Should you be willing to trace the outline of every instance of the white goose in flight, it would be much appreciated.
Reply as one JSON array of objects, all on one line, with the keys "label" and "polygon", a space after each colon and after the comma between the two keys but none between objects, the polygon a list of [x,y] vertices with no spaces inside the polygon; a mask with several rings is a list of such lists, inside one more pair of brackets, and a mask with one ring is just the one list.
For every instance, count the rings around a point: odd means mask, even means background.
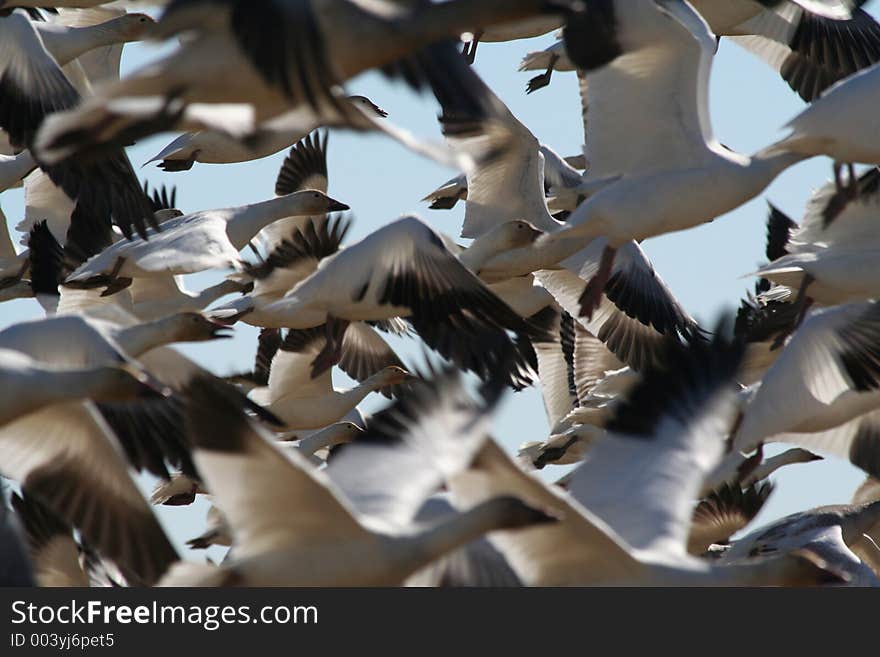
[{"label": "white goose in flight", "polygon": [[[806,101],[812,101],[833,84],[880,61],[880,24],[863,9],[852,7],[854,3],[838,2],[801,2],[790,0],[769,3],[756,0],[691,0],[691,4],[704,18],[713,32],[720,37],[727,37],[761,58],[779,73],[792,89]],[[576,70],[561,40],[544,50],[527,54],[519,69],[545,71],[528,82],[527,90],[529,94],[548,85],[554,72]],[[627,3],[617,3],[613,11],[624,12],[628,9]]]},{"label": "white goose in flight", "polygon": [[780,256],[757,270],[756,275],[791,289],[802,316],[812,304],[831,305],[874,298],[880,294],[880,278],[873,264],[878,244],[875,226],[877,216],[877,202],[880,197],[880,171],[875,167],[866,171],[848,187],[842,189],[834,182],[827,183],[815,193],[809,203],[802,223],[798,226],[792,222],[793,228]]},{"label": "white goose in flight", "polygon": [[[537,366],[530,340],[544,340],[544,333],[526,321],[487,288],[470,270],[501,250],[513,248],[534,240],[537,231],[525,222],[510,222],[493,230],[457,256],[450,251],[444,238],[416,217],[404,217],[383,227],[356,243],[321,261],[316,271],[299,283],[284,297],[261,309],[263,326],[303,329],[326,325],[330,348],[315,373],[333,364],[337,358],[335,351],[349,322],[383,320],[398,317],[406,319],[427,345],[463,368],[486,378],[501,376],[518,388],[529,379],[528,370]],[[507,330],[518,336],[514,340],[507,336]]]},{"label": "white goose in flight", "polygon": [[613,585],[755,585],[812,580],[825,575],[795,556],[730,569],[687,555],[693,505],[703,476],[721,456],[726,423],[731,421],[735,406],[731,383],[741,355],[740,349],[721,343],[681,356],[674,369],[652,372],[638,385],[608,427],[613,434],[595,444],[590,457],[567,481],[568,494],[553,488],[520,469],[493,441],[479,451],[470,468],[446,482],[456,503],[469,505],[498,494],[514,495],[561,515],[554,525],[524,529],[521,533],[495,532],[489,535],[525,585],[555,586],[600,584]]},{"label": "white goose in flight", "polygon": [[[551,517],[509,496],[491,500],[424,531],[406,533],[363,512],[322,472],[318,471],[295,452],[283,453],[241,413],[241,395],[219,383],[203,379],[193,384],[187,421],[197,460],[218,507],[225,513],[236,544],[234,557],[218,568],[188,563],[179,564],[163,579],[163,585],[260,585],[267,586],[398,585],[426,564],[495,528],[515,529],[554,521]],[[404,431],[450,432],[459,436],[454,452],[445,441],[450,460],[463,466],[483,423],[475,422],[472,409],[451,404],[452,395],[427,393],[416,397],[399,411]],[[386,480],[390,496],[401,486],[425,486],[415,473],[398,470],[394,481]],[[367,470],[361,458],[359,470]]]},{"label": "white goose in flight", "polygon": [[[585,81],[590,93],[586,153],[589,165],[587,179],[621,175],[620,179],[602,188],[577,208],[562,228],[537,241],[532,251],[537,254],[537,268],[545,268],[575,253],[589,241],[602,237],[608,239],[598,268],[583,296],[584,315],[590,318],[611,275],[617,250],[627,242],[694,227],[731,211],[763,191],[782,171],[805,158],[802,154],[759,152],[748,158],[724,148],[712,135],[708,113],[708,83],[716,41],[704,20],[684,1],[639,0],[628,4],[626,11],[616,12],[611,2],[601,12],[570,20],[564,31],[571,58],[586,71]],[[592,153],[594,146],[601,153],[618,153],[606,159]],[[619,148],[637,138],[639,148]],[[632,125],[640,125],[639,136],[632,135]]]},{"label": "white goose in flight", "polygon": [[127,278],[193,273],[217,267],[238,267],[240,262],[239,253],[260,230],[277,220],[294,215],[313,215],[350,208],[316,190],[309,190],[246,206],[198,212],[164,221],[159,232],[151,232],[148,239],[137,239],[117,242],[87,261],[70,275],[66,281],[67,285],[105,286],[112,292],[127,286]]},{"label": "white goose in flight", "polygon": [[[186,126],[188,107],[214,105],[214,117],[222,127],[232,114],[224,109],[246,107],[250,125],[237,131],[248,135],[261,125],[285,116],[305,134],[319,125],[368,122],[412,147],[416,140],[408,140],[400,130],[348,104],[341,84],[363,72],[377,67],[392,77],[401,77],[416,89],[431,88],[442,104],[467,94],[467,78],[472,74],[452,41],[475,23],[489,25],[553,12],[558,14],[565,9],[539,0],[511,0],[502,5],[486,0],[451,5],[430,3],[407,6],[394,3],[365,3],[346,0],[330,3],[308,0],[268,5],[261,11],[241,11],[243,0],[222,1],[170,2],[151,35],[158,39],[169,39],[186,33],[190,36],[168,56],[101,90],[101,96],[72,111],[52,117],[41,134],[39,154],[54,163],[106,143],[118,145],[165,129]],[[460,84],[448,85],[450,79],[458,79]]]},{"label": "white goose in flight", "polygon": [[[217,131],[206,130],[197,132],[188,132],[178,137],[144,164],[159,162],[158,167],[168,172],[189,171],[196,162],[207,164],[221,164],[247,162],[263,158],[290,147],[306,136],[306,132],[300,130],[260,133],[249,137],[244,141],[236,139],[229,134]],[[387,117],[388,113],[364,96],[356,95],[347,97],[351,103],[360,107],[362,111],[372,114],[379,118]]]}]

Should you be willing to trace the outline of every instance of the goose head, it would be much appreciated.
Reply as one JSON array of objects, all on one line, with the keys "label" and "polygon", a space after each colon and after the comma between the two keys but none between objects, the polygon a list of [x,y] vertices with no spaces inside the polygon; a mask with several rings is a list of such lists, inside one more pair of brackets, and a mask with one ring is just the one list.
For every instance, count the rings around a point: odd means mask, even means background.
[{"label": "goose head", "polygon": [[500,252],[520,248],[527,247],[536,241],[544,233],[526,221],[516,220],[498,225],[483,236],[477,239],[491,246],[493,251]]},{"label": "goose head", "polygon": [[364,432],[362,428],[352,422],[344,421],[335,424],[330,428],[333,444],[340,444],[353,442],[356,438]]},{"label": "goose head", "polygon": [[291,201],[295,202],[298,214],[307,216],[318,215],[349,210],[349,206],[330,197],[318,190],[303,190],[288,195]]},{"label": "goose head", "polygon": [[196,312],[184,312],[169,316],[163,320],[174,342],[199,342],[233,337],[229,326],[221,323]]},{"label": "goose head", "polygon": [[131,13],[120,17],[113,22],[113,26],[120,36],[127,41],[134,41],[139,40],[145,36],[148,31],[155,23],[154,19],[147,15],[142,13]]},{"label": "goose head", "polygon": [[388,116],[388,112],[379,107],[368,98],[361,95],[349,96],[349,100],[364,113],[377,116],[381,118],[385,118]]},{"label": "goose head", "polygon": [[158,223],[162,223],[169,220],[183,216],[184,213],[178,209],[162,209],[155,212],[154,215],[155,218]]},{"label": "goose head", "polygon": [[419,379],[402,368],[397,366],[388,366],[379,371],[376,376],[376,381],[380,388],[412,382]]}]

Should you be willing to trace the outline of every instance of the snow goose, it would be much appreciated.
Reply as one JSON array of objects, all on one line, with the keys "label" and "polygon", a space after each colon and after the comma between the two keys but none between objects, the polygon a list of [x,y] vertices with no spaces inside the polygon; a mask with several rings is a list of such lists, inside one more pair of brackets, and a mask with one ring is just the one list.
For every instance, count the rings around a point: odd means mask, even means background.
[{"label": "snow goose", "polygon": [[[159,162],[158,167],[167,172],[189,171],[195,163],[216,164],[247,162],[263,158],[290,147],[306,136],[303,130],[271,132],[258,132],[244,140],[239,140],[228,134],[217,131],[207,130],[182,134],[170,143],[144,165]],[[349,101],[377,117],[384,118],[389,114],[364,96],[348,96]]]},{"label": "snow goose", "polygon": [[[599,190],[577,208],[567,220],[566,226],[537,241],[535,251],[547,250],[548,259],[556,262],[576,252],[579,244],[604,236],[608,241],[600,260],[600,265],[585,292],[583,306],[589,319],[601,300],[601,293],[611,275],[617,248],[631,240],[641,240],[664,233],[688,229],[727,213],[760,193],[783,171],[808,156],[765,150],[747,158],[722,147],[712,135],[708,115],[708,82],[716,41],[705,22],[687,3],[632,2],[627,12],[571,20],[564,30],[571,58],[587,72],[591,110],[587,119],[592,129],[588,131],[587,154],[590,161],[589,177],[625,174],[621,179]],[[623,98],[633,98],[624,104],[638,114],[646,113],[644,133],[639,132],[640,149],[619,149],[619,144],[632,139],[633,115],[624,120],[619,110]],[[608,49],[586,48],[602,21],[616,16],[617,21]],[[613,138],[617,151],[630,151],[604,160],[591,152],[596,142],[603,153],[610,151]],[[627,75],[634,67],[647,64],[653,74]],[[712,190],[712,194],[695,195],[694,190]],[[680,90],[674,94],[667,93],[670,87]]]},{"label": "snow goose", "polygon": [[[486,288],[469,269],[499,251],[534,239],[535,230],[523,222],[504,225],[478,240],[457,259],[449,250],[441,237],[416,217],[404,217],[381,228],[357,243],[322,261],[316,272],[297,285],[282,299],[263,308],[264,314],[275,319],[274,327],[306,328],[327,325],[329,350],[317,372],[336,361],[335,348],[346,325],[352,321],[371,321],[400,317],[405,318],[427,345],[466,370],[474,372],[482,378],[503,377],[516,388],[529,381],[528,371],[537,366],[531,341],[541,341],[544,336]],[[506,364],[513,364],[513,371],[501,371]],[[517,335],[515,343],[507,335],[508,330]]]},{"label": "snow goose", "polygon": [[[567,190],[579,188],[583,182],[580,172],[564,158],[561,157],[547,145],[539,144],[539,149],[543,159],[544,185],[552,195],[564,194]],[[467,199],[468,193],[468,179],[466,174],[462,174],[451,179],[424,197],[421,201],[431,201],[430,209],[440,209],[447,210],[455,207],[458,201]],[[531,153],[527,151],[518,154],[528,163],[531,158]]]},{"label": "snow goose", "polygon": [[[3,474],[20,482],[24,490],[34,494],[74,526],[108,557],[130,570],[135,577],[147,583],[152,581],[177,557],[128,474],[126,456],[136,468],[147,468],[161,476],[165,469],[161,462],[166,458],[179,467],[186,464],[188,456],[171,432],[159,442],[153,426],[159,427],[164,437],[166,425],[161,422],[164,406],[144,399],[139,422],[131,420],[136,417],[117,403],[59,403],[30,413],[4,425],[0,430],[0,453],[3,457]],[[56,367],[87,367],[120,366],[132,368],[148,381],[154,381],[94,324],[80,317],[59,317],[16,325],[0,332],[0,341],[5,349],[13,349],[38,361]]]},{"label": "snow goose", "polygon": [[[361,402],[368,394],[410,381],[412,377],[407,373],[398,357],[370,327],[360,323],[354,323],[346,330],[341,347],[341,366],[363,382],[351,389],[340,391],[334,389],[329,368],[314,377],[313,362],[325,347],[326,333],[323,327],[304,330],[290,330],[272,361],[266,386],[250,390],[249,397],[282,420],[286,430],[320,429],[338,421]],[[369,350],[362,345],[376,339],[384,345],[384,353]],[[360,365],[360,371],[352,363]]]},{"label": "snow goose", "polygon": [[[494,499],[426,531],[406,533],[382,531],[352,505],[332,482],[294,453],[282,454],[241,412],[241,400],[235,391],[216,382],[202,379],[192,386],[188,420],[196,459],[230,524],[236,545],[234,557],[216,569],[181,563],[162,581],[166,585],[277,585],[328,586],[398,585],[427,563],[497,527],[515,529],[553,520],[544,514],[510,497]],[[412,405],[401,411],[404,430],[461,431],[479,432],[483,424],[474,421],[472,409],[452,406],[444,395],[438,399],[414,399]],[[456,448],[461,451],[469,450],[475,439],[466,433]],[[397,479],[408,480],[409,473],[399,471]],[[462,462],[461,454],[449,459]],[[290,514],[292,500],[298,508]]]},{"label": "snow goose", "polygon": [[716,492],[725,486],[739,485],[743,487],[747,487],[768,478],[779,469],[790,465],[807,463],[824,460],[823,458],[805,449],[799,448],[786,449],[772,457],[766,457],[763,443],[756,448],[753,454],[745,454],[735,449],[730,449],[724,456],[706,476],[703,481],[701,492],[704,496]]},{"label": "snow goose", "polygon": [[232,545],[232,537],[228,522],[220,509],[213,505],[208,510],[206,516],[206,528],[204,532],[198,536],[186,542],[187,547],[194,550],[205,549],[215,545],[219,546],[228,547]]},{"label": "snow goose", "polygon": [[561,263],[562,269],[542,270],[536,273],[536,280],[551,293],[559,305],[577,321],[579,325],[601,340],[619,361],[638,371],[659,364],[670,343],[681,343],[702,339],[704,332],[675,297],[636,242],[631,241],[623,245],[617,252],[610,276],[602,291],[598,306],[588,318],[590,281],[599,269],[607,243],[600,239]]},{"label": "snow goose", "polygon": [[294,215],[311,215],[339,210],[347,210],[348,206],[333,200],[315,189],[291,194],[271,200],[239,207],[198,212],[162,222],[161,232],[151,232],[149,238],[117,242],[86,262],[66,280],[66,285],[106,286],[111,293],[127,285],[127,278],[193,273],[217,267],[239,266],[240,259],[239,252],[261,229],[277,220]]},{"label": "snow goose", "polygon": [[[647,365],[659,342],[699,334],[699,329],[656,273],[644,253],[634,241],[621,247],[621,260],[614,269],[613,282],[606,286],[602,307],[592,321],[581,319],[582,312],[579,300],[588,288],[586,282],[594,275],[603,252],[597,241],[586,249],[577,240],[570,251],[578,251],[551,271],[538,271],[536,278],[568,313],[582,321],[585,328],[602,339],[621,360],[638,368]],[[548,158],[540,151],[537,139],[485,85],[482,90],[484,102],[492,108],[491,118],[475,127],[471,121],[450,117],[443,119],[444,129],[454,147],[466,151],[478,148],[495,153],[494,157],[481,161],[467,173],[468,191],[462,236],[478,238],[510,221],[524,218],[542,231],[552,233],[565,227],[550,215],[544,195],[543,172]],[[505,250],[473,269],[488,282],[503,281],[542,269],[543,253],[529,244],[523,248]],[[537,263],[530,255],[542,253]]]},{"label": "snow goose", "polygon": [[[15,11],[7,15],[0,15],[0,40],[3,44],[2,65],[0,69],[0,87],[4,88],[0,105],[0,127],[8,132],[12,145],[18,148],[31,148],[37,131],[48,114],[75,106],[81,98],[57,63],[46,50],[36,29],[23,12]],[[141,235],[153,220],[130,163],[122,150],[108,152],[102,161],[88,164],[73,162],[49,166],[38,156],[34,159],[71,200],[87,194],[95,201],[100,221],[109,226],[112,219],[128,237],[134,227]]]},{"label": "snow goose", "polygon": [[[329,188],[327,157],[328,132],[313,132],[294,145],[283,162],[276,179],[275,195],[280,196],[313,188],[327,195]],[[275,249],[296,230],[304,228],[310,219],[305,217],[290,217],[275,222],[263,228],[255,239],[267,255]],[[325,214],[311,219],[313,223]],[[291,281],[290,288],[296,281]]]},{"label": "snow goose", "polygon": [[[98,48],[140,40],[154,22],[148,15],[140,13],[122,15],[94,25],[84,26],[69,26],[59,22],[41,22],[34,25],[46,49],[55,60],[62,67],[86,53]],[[64,13],[62,20],[69,15]]]},{"label": "snow goose", "polygon": [[[463,587],[522,587],[521,582],[499,551],[493,546],[489,540],[483,537],[436,560],[406,580],[405,586],[454,588]],[[435,524],[453,516],[456,512],[447,495],[441,493],[428,498],[416,514],[415,522],[421,525]]]},{"label": "snow goose", "polygon": [[693,506],[701,477],[722,453],[724,425],[733,417],[734,401],[730,384],[742,350],[719,342],[710,347],[694,347],[677,361],[675,369],[653,372],[637,387],[609,427],[616,435],[599,442],[568,482],[570,495],[548,486],[516,466],[493,441],[486,444],[474,459],[472,467],[447,481],[456,503],[472,504],[488,496],[512,494],[561,516],[556,525],[525,529],[515,535],[497,531],[489,535],[524,583],[534,585],[628,584],[633,585],[755,585],[779,583],[815,583],[826,578],[813,562],[794,556],[731,569],[689,556],[686,551]]},{"label": "snow goose", "polygon": [[79,563],[79,547],[74,538],[71,526],[55,515],[52,510],[30,495],[21,495],[13,494],[11,501],[12,507],[25,530],[37,585],[44,587],[89,587],[89,580]]},{"label": "snow goose", "polygon": [[878,203],[880,199],[880,170],[871,168],[859,177],[849,189],[839,190],[834,182],[824,185],[811,199],[801,226],[792,232],[783,254],[775,260],[757,270],[756,274],[777,284],[791,289],[796,294],[792,302],[798,306],[802,316],[812,304],[830,305],[877,297],[880,286],[873,263],[877,247],[877,237],[873,227],[877,217]]},{"label": "snow goose", "polygon": [[[501,11],[495,3],[479,2],[450,6],[429,3],[410,8],[388,4],[366,6],[358,2],[314,3],[308,0],[272,6],[269,11],[252,12],[239,0],[229,0],[219,4],[208,1],[171,2],[152,33],[157,38],[170,38],[186,32],[190,37],[164,59],[145,67],[120,82],[102,89],[101,96],[74,111],[55,116],[41,133],[41,156],[55,162],[108,142],[120,144],[171,127],[186,125],[188,106],[209,104],[250,105],[252,125],[238,132],[251,132],[254,126],[285,116],[305,133],[320,125],[368,119],[377,128],[400,139],[402,132],[346,103],[340,84],[365,71],[377,67],[390,77],[400,77],[416,89],[430,86],[441,103],[466,94],[467,76],[473,75],[458,53],[454,40],[471,18],[492,23],[540,14],[547,6],[539,0],[510,0]],[[225,121],[222,108],[213,119]],[[449,79],[459,80],[461,84],[449,85]],[[228,79],[236,79],[237,85],[228,85]]]},{"label": "snow goose", "polygon": [[[57,316],[42,320],[19,323],[0,332],[0,348],[16,350],[48,366],[77,368],[124,365],[142,373],[148,383],[171,397],[139,400],[135,403],[97,403],[94,409],[116,434],[118,440],[134,467],[147,470],[158,477],[168,477],[167,463],[190,474],[195,473],[186,444],[180,417],[183,401],[171,391],[177,391],[202,370],[176,352],[160,346],[177,339],[185,333],[197,340],[213,339],[221,327],[200,317],[186,316],[174,317],[144,325],[122,310],[108,307],[103,312],[110,320],[74,315]],[[251,410],[262,412],[255,404]]]},{"label": "snow goose", "polygon": [[806,156],[827,155],[838,164],[853,163],[880,164],[880,145],[875,137],[878,126],[877,118],[868,108],[876,103],[880,89],[880,67],[873,65],[833,86],[785,126],[790,133],[775,146],[775,152],[802,154]]},{"label": "snow goose", "polygon": [[156,393],[155,388],[148,386],[144,375],[135,369],[124,366],[109,366],[86,369],[72,369],[47,367],[20,352],[7,349],[0,349],[0,379],[7,390],[17,390],[15,397],[6,394],[0,403],[0,426],[46,406],[73,400],[90,398],[100,401],[120,401]]},{"label": "snow goose", "polygon": [[738,485],[724,486],[700,501],[693,511],[692,522],[688,539],[688,553],[698,556],[705,554],[714,545],[728,544],[732,536],[747,526],[761,511],[774,489],[774,485],[768,482],[760,485],[751,485],[743,488]]},{"label": "snow goose", "polygon": [[[243,272],[237,275],[237,280],[250,282],[254,289],[237,299],[213,309],[211,314],[219,320],[231,322],[241,320],[253,326],[263,327],[272,325],[273,319],[263,313],[263,309],[270,304],[281,299],[300,282],[315,272],[320,261],[336,253],[351,226],[351,220],[344,216],[330,217],[307,217],[304,225],[295,225],[291,233],[284,237],[269,254],[256,265],[245,264]],[[289,217],[275,223],[294,223]],[[274,239],[274,228],[270,227],[269,236]]]},{"label": "snow goose", "polygon": [[[866,11],[839,2],[819,3],[783,1],[772,5],[754,0],[694,0],[690,3],[703,17],[716,35],[730,37],[733,41],[757,55],[779,72],[792,89],[808,102],[813,100],[834,83],[880,60],[880,26]],[[561,41],[546,49],[526,56],[519,70],[542,70],[546,71],[530,81],[528,87],[529,93],[548,85],[553,71],[575,71]],[[626,12],[627,6],[622,4],[614,6],[617,11]]]},{"label": "snow goose", "polygon": [[182,277],[178,276],[135,278],[129,290],[132,298],[132,312],[140,319],[144,321],[154,320],[174,313],[187,312],[197,312],[205,308],[224,296],[243,292],[246,287],[234,280],[225,280],[196,292],[187,291]]},{"label": "snow goose", "polygon": [[[842,3],[784,2],[771,6],[751,0],[739,0],[735,3],[722,0],[694,0],[693,5],[706,19],[717,34],[731,36],[733,41],[759,56],[780,73],[787,83],[806,101],[811,102],[834,83],[880,60],[880,25],[862,8],[851,8]],[[750,16],[725,5],[740,5],[747,11],[746,5],[751,5]],[[852,5],[863,4],[855,1]]]},{"label": "snow goose", "polygon": [[[880,309],[873,301],[818,310],[808,317],[764,376],[759,387],[745,406],[742,419],[735,433],[733,447],[743,453],[749,453],[765,440],[777,440],[780,434],[818,433],[832,429],[877,408],[880,401],[876,363],[878,345]],[[880,451],[870,421],[859,430],[858,423],[847,432],[848,440],[829,440],[828,445],[836,453],[854,459],[854,464],[871,472],[878,472]],[[804,446],[822,449],[821,439]],[[779,398],[788,400],[783,406],[778,403]]]},{"label": "snow goose", "polygon": [[855,586],[880,586],[880,578],[851,551],[850,546],[862,540],[865,534],[875,529],[880,521],[880,502],[875,501],[859,505],[842,505],[821,507],[804,512],[793,514],[767,526],[758,529],[735,541],[723,557],[727,563],[759,556],[772,555],[805,548],[816,554],[833,568],[850,576],[849,584]]},{"label": "snow goose", "polygon": [[20,483],[24,492],[40,500],[71,525],[87,540],[138,582],[148,585],[154,582],[178,556],[128,472],[128,467],[113,433],[92,404],[88,402],[56,404],[20,418],[0,428],[0,452],[2,456],[2,474]]}]

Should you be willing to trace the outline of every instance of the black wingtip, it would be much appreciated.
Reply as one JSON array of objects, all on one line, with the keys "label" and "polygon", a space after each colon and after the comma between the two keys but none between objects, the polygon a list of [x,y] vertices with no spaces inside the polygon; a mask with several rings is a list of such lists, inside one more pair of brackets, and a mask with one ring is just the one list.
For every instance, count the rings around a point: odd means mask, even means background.
[{"label": "black wingtip", "polygon": [[717,324],[711,342],[694,341],[684,348],[678,344],[671,344],[663,360],[664,366],[643,372],[641,381],[618,407],[605,427],[611,432],[634,436],[648,437],[652,435],[662,418],[669,415],[684,420],[695,411],[719,389],[733,381],[744,355],[744,342],[726,337],[733,333],[731,317],[724,314]]},{"label": "black wingtip", "polygon": [[63,248],[54,237],[45,220],[36,224],[29,233],[28,244],[28,253],[31,287],[35,295],[60,296],[58,288],[65,276],[65,253]]},{"label": "black wingtip", "polygon": [[798,227],[797,223],[771,203],[768,203],[769,209],[769,213],[767,221],[767,238],[765,254],[767,258],[770,262],[774,261],[788,253],[787,247],[792,231]]},{"label": "black wingtip", "polygon": [[38,499],[22,491],[22,496],[14,492],[10,501],[12,507],[24,528],[31,551],[37,553],[44,548],[57,536],[67,536],[72,537],[72,527]]},{"label": "black wingtip", "polygon": [[250,410],[261,420],[282,428],[285,423],[266,409],[251,400],[237,389],[221,380],[212,376],[196,376],[190,383],[186,390],[187,403],[185,417],[187,432],[194,448],[213,451],[238,452],[245,450],[245,437],[251,429],[245,410]]},{"label": "black wingtip", "polygon": [[276,196],[282,196],[302,190],[305,181],[311,177],[320,176],[327,179],[328,175],[327,160],[328,131],[324,130],[312,132],[292,147],[283,163],[276,180],[275,191]]},{"label": "black wingtip", "polygon": [[177,209],[176,203],[177,199],[177,190],[176,186],[167,187],[163,184],[161,187],[151,190],[148,180],[143,185],[144,194],[150,202],[153,213],[165,210],[172,210]]}]

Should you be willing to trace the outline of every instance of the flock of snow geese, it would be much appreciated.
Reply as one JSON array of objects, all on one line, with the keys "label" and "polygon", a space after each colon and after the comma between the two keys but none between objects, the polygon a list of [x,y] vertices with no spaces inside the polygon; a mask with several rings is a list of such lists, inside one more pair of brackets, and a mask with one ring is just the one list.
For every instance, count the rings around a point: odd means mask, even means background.
[{"label": "flock of snow geese", "polygon": [[[858,3],[841,0],[173,0],[165,2],[0,0],[0,190],[25,186],[21,253],[4,230],[0,242],[0,300],[35,298],[47,316],[0,330],[0,473],[8,481],[0,514],[0,582],[11,586],[253,586],[880,585],[880,243],[880,65],[880,25]],[[736,315],[701,327],[676,300],[639,246],[642,240],[709,222],[755,198],[784,170],[820,154],[833,159],[828,182],[814,194],[799,224],[773,208],[768,219],[766,263]],[[434,210],[465,203],[464,247],[415,216],[402,216],[352,244],[347,204],[328,196],[327,129],[372,130],[463,173],[425,197]],[[708,76],[721,37],[760,55],[807,104],[781,140],[749,156],[716,142],[708,119]],[[554,33],[559,42],[522,60],[532,94],[568,70],[578,75],[586,139],[582,154],[565,158],[539,142],[471,68],[481,45]],[[288,149],[272,199],[240,207],[181,213],[173,190],[141,187],[125,149],[140,139],[166,131],[182,133],[151,160],[167,172],[186,172],[198,163],[249,162]],[[773,490],[772,472],[823,456],[847,459],[868,476],[850,503],[802,511],[761,528],[749,526]],[[436,99],[445,144],[397,127],[374,101],[344,92],[347,80],[371,69]],[[506,392],[534,385],[542,392],[552,431],[509,456],[491,436],[492,416]],[[223,339],[238,321],[260,328],[253,372],[208,372],[170,345]],[[149,504],[190,505],[201,496],[211,502],[207,525],[193,528],[192,550],[230,546],[221,563],[175,550]],[[122,46],[140,40],[174,43],[158,59],[120,78]],[[408,369],[387,338],[419,341],[429,364]],[[184,289],[182,276],[211,270],[229,275],[200,292]],[[365,419],[356,407],[371,392],[387,397],[386,407]],[[137,472],[159,478],[150,501],[136,482]],[[332,387],[334,367],[359,382],[347,391]],[[551,484],[534,471],[574,464]],[[765,457],[768,442],[792,445]]]}]

